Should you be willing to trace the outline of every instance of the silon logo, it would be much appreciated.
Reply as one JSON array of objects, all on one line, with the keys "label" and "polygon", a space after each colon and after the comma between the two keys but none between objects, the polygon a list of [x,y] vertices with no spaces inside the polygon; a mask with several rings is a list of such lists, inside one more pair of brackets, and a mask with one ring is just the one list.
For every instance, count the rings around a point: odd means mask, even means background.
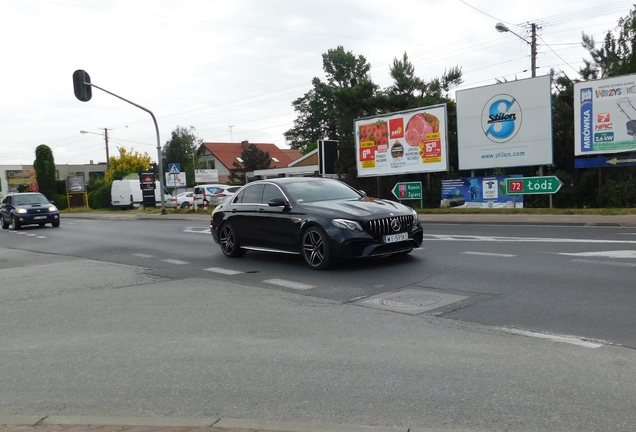
[{"label": "silon logo", "polygon": [[484,106],[482,113],[482,128],[485,135],[493,142],[502,143],[509,141],[514,138],[520,129],[522,122],[522,112],[518,101],[512,96],[505,94],[500,94],[491,98]]}]

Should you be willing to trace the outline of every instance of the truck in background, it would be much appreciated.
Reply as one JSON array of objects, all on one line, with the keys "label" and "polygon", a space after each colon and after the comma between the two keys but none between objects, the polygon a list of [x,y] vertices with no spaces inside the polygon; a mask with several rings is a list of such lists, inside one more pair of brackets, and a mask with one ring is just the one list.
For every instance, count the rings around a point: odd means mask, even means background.
[{"label": "truck in background", "polygon": [[[143,204],[143,197],[139,179],[124,179],[122,180],[114,180],[111,187],[111,203],[114,208],[118,208],[122,210],[138,208]],[[161,207],[161,185],[159,181],[155,181],[155,201],[157,207]],[[176,202],[164,187],[165,208],[176,207]]]}]

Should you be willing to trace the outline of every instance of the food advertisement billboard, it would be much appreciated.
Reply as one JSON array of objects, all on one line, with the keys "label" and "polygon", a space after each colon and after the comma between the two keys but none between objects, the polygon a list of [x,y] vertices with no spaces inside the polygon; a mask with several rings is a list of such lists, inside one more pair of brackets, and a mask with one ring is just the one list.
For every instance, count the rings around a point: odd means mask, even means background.
[{"label": "food advertisement billboard", "polygon": [[538,77],[469,89],[456,92],[459,170],[466,170],[529,166],[552,165],[553,158],[551,91],[551,77],[547,75]]},{"label": "food advertisement billboard", "polygon": [[575,83],[574,88],[575,126],[575,156],[592,155],[633,151],[636,150],[636,75],[626,75],[608,79]]},{"label": "food advertisement billboard", "polygon": [[354,120],[357,172],[359,177],[376,176],[383,176],[412,173],[448,171],[447,140],[447,125],[446,106],[445,104]]},{"label": "food advertisement billboard", "polygon": [[512,175],[508,176],[476,177],[449,179],[442,179],[441,190],[441,207],[460,208],[523,208],[523,195],[513,196],[506,194],[506,187],[505,182],[506,178],[522,178],[522,175]]}]

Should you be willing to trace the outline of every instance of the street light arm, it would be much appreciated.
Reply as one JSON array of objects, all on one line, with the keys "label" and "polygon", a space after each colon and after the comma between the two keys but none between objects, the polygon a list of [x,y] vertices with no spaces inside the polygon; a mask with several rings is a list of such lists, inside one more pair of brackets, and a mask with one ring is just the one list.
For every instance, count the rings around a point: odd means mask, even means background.
[{"label": "street light arm", "polygon": [[161,208],[162,214],[166,214],[165,205],[165,199],[164,188],[165,184],[162,159],[160,139],[158,124],[154,115],[150,110],[140,105],[135,103],[109,91],[102,88],[92,83],[88,83],[84,82],[85,85],[90,85],[99,89],[128,103],[140,109],[145,111],[151,115],[156,130],[157,146],[158,155],[159,179],[161,187],[160,195],[161,197]]},{"label": "street light arm", "polygon": [[509,32],[513,34],[528,44],[531,44],[531,42],[511,30],[505,25],[500,22],[495,25],[495,29],[499,32],[501,33],[505,32]]}]

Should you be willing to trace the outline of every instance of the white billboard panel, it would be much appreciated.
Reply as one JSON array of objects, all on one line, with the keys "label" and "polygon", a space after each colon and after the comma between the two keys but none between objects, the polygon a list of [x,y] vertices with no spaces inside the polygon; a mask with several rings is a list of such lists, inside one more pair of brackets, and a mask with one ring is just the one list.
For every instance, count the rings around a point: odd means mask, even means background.
[{"label": "white billboard panel", "polygon": [[553,161],[552,122],[551,107],[551,77],[547,75],[538,77],[459,91],[456,91],[459,170],[465,170],[528,166],[551,165]]},{"label": "white billboard panel", "polygon": [[359,177],[396,175],[400,174],[448,171],[447,124],[446,105],[444,104],[355,120],[354,124],[355,136],[357,171]]},{"label": "white billboard panel", "polygon": [[636,150],[636,75],[628,75],[607,79],[575,83],[574,88],[575,132],[575,156],[625,152]]}]

